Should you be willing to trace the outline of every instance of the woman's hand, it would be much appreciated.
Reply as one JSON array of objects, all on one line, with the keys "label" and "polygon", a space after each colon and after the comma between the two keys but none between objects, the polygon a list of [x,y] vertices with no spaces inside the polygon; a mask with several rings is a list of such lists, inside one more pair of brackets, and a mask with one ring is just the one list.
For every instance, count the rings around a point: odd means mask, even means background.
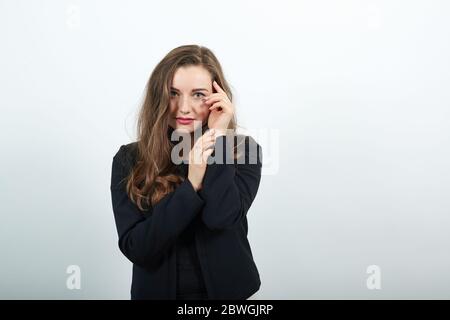
[{"label": "woman's hand", "polygon": [[215,129],[210,129],[199,138],[197,139],[189,153],[188,179],[196,191],[200,190],[202,186],[202,181],[205,174],[207,164],[207,160],[214,150],[215,140],[216,140],[215,133]]},{"label": "woman's hand", "polygon": [[226,93],[219,85],[215,80],[213,85],[217,92],[210,95],[210,96],[203,98],[204,104],[211,105],[208,110],[212,110],[209,115],[208,122],[208,127],[216,129],[217,136],[220,135],[225,134],[229,124],[233,117],[235,110],[234,106],[229,99]]}]

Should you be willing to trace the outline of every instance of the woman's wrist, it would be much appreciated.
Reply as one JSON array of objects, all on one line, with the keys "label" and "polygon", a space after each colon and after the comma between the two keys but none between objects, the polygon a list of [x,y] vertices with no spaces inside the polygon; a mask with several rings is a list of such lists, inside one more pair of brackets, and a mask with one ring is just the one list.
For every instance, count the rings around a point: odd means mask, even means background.
[{"label": "woman's wrist", "polygon": [[195,182],[191,181],[193,180],[188,177],[188,179],[193,188],[197,193],[201,188],[202,187],[201,184],[193,183]]},{"label": "woman's wrist", "polygon": [[226,135],[226,133],[227,129],[214,128],[215,132],[214,131],[214,135],[217,139],[217,137]]}]

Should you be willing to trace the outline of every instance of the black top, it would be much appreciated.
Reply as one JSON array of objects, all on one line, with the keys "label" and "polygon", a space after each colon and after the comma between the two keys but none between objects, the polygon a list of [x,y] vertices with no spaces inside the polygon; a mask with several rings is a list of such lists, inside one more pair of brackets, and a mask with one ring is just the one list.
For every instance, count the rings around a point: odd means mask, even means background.
[{"label": "black top", "polygon": [[191,224],[181,235],[176,241],[176,257],[177,277],[176,286],[177,300],[202,299],[207,298],[207,293],[204,281],[196,248],[193,224]]},{"label": "black top", "polygon": [[[126,192],[126,178],[136,162],[137,146],[136,142],[121,146],[113,158],[111,176],[111,188],[112,205],[118,236],[118,246],[121,251],[133,264],[131,291],[131,299],[176,299],[178,283],[178,294],[190,287],[177,282],[177,260],[179,273],[187,275],[182,279],[203,280],[204,288],[208,299],[246,299],[259,289],[261,282],[247,237],[248,231],[247,213],[256,196],[261,177],[262,159],[262,148],[249,136],[237,135],[234,142],[245,142],[244,157],[231,163],[224,161],[230,159],[225,136],[216,138],[216,148],[211,156],[215,161],[207,166],[201,189],[197,193],[188,179],[184,180],[175,190],[164,197],[147,211],[142,211],[131,201]],[[187,274],[179,268],[187,262],[195,267]],[[201,292],[203,282],[199,281],[194,287]],[[188,245],[177,249],[179,243]],[[192,255],[193,259],[184,259]]]},{"label": "black top", "polygon": [[[176,288],[177,300],[207,299],[207,294],[197,252],[195,241],[195,233],[196,225],[199,221],[197,216],[179,236],[176,241],[176,271],[177,275]],[[187,178],[188,170],[188,164],[181,164],[179,167],[179,172],[182,177]]]}]

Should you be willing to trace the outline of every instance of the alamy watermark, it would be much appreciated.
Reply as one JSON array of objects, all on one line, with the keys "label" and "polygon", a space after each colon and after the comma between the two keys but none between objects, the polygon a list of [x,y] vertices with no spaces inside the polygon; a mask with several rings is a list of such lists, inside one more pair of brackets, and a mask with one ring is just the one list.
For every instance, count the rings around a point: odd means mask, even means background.
[{"label": "alamy watermark", "polygon": [[[279,169],[279,155],[280,135],[278,129],[271,129],[264,128],[255,130],[243,130],[235,131],[231,129],[221,130],[219,135],[216,132],[216,141],[213,155],[209,156],[207,160],[208,164],[214,163],[221,164],[253,164],[262,163],[262,174],[269,175],[277,174]],[[193,143],[197,141],[203,134],[199,129],[193,131],[193,135],[187,131],[179,130],[174,130],[171,135],[170,140],[176,144],[172,149],[171,160],[176,165],[189,162],[184,155],[188,154],[191,150]],[[200,164],[201,157],[193,157],[194,164]],[[239,156],[235,160],[232,155],[235,147]],[[194,148],[193,152],[202,152]],[[220,139],[221,135],[224,138]]]},{"label": "alamy watermark", "polygon": [[77,289],[81,289],[81,268],[77,265],[69,265],[66,270],[66,274],[71,274],[67,277],[66,281],[66,285],[67,289],[72,290]]},{"label": "alamy watermark", "polygon": [[366,272],[369,276],[366,280],[366,285],[369,290],[380,290],[381,288],[381,268],[377,265],[371,265],[367,267]]}]

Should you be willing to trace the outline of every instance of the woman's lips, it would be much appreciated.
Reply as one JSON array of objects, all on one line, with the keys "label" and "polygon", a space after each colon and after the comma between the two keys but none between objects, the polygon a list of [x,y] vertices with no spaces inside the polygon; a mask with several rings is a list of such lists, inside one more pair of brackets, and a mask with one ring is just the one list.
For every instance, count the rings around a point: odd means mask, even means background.
[{"label": "woman's lips", "polygon": [[191,124],[194,120],[195,119],[187,118],[176,118],[176,119],[179,124],[186,125]]}]

